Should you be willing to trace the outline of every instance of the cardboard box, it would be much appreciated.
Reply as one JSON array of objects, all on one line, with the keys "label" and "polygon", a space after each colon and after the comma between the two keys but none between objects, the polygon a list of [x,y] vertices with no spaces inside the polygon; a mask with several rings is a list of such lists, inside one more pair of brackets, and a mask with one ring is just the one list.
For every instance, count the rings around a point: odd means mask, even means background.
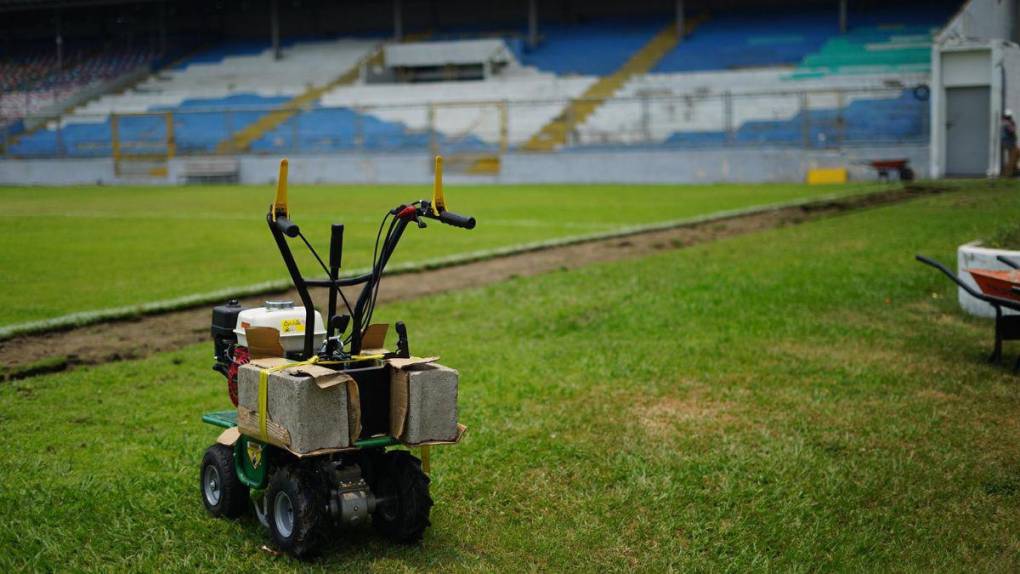
[{"label": "cardboard box", "polygon": [[409,445],[436,442],[456,442],[459,437],[457,399],[459,375],[456,370],[434,363],[435,358],[390,359],[390,427],[391,435]]},{"label": "cardboard box", "polygon": [[[360,434],[360,414],[357,384],[348,374],[317,365],[303,365],[287,368],[283,366],[294,362],[281,358],[266,358],[255,360],[240,367],[238,374],[238,429],[244,434],[288,449],[297,454],[305,454],[317,451],[350,447]],[[267,382],[266,436],[262,436],[259,421],[259,384],[261,370],[270,370]]]}]

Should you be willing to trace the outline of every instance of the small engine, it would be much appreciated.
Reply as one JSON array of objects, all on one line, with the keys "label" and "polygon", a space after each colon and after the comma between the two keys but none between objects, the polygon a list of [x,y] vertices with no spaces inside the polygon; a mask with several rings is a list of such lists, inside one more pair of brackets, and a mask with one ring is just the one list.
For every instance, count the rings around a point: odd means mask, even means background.
[{"label": "small engine", "polygon": [[241,305],[238,300],[234,299],[213,308],[212,317],[211,333],[214,344],[214,358],[216,362],[213,368],[226,376],[229,366],[233,361],[234,350],[237,344],[237,336],[235,332],[238,317],[246,308]]},{"label": "small engine", "polygon": [[[235,299],[213,308],[211,332],[213,338],[215,363],[213,369],[227,377],[229,395],[232,402],[237,406],[237,368],[250,361],[245,329],[252,327],[269,327],[279,332],[282,353],[289,358],[299,357],[304,337],[306,316],[304,307],[295,307],[292,301],[266,301],[264,307],[246,308]],[[322,345],[326,335],[321,313],[314,311],[314,344],[317,348]]]},{"label": "small engine", "polygon": [[236,408],[238,403],[237,386],[237,371],[239,366],[248,362],[250,358],[247,348],[237,346],[238,339],[235,331],[239,315],[245,308],[236,299],[228,301],[226,304],[213,307],[211,333],[214,344],[214,362],[213,369],[224,375],[227,380],[228,392],[231,401]]}]

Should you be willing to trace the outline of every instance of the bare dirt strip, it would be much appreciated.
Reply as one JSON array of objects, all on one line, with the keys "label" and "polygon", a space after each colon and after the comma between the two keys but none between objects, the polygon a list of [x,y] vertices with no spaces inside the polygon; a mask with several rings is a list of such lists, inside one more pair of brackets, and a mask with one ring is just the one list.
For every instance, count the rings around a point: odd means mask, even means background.
[{"label": "bare dirt strip", "polygon": [[[438,269],[391,275],[381,283],[379,302],[410,299],[448,291],[478,287],[515,277],[534,275],[554,270],[571,269],[597,262],[634,258],[661,250],[676,249],[729,237],[833,216],[852,211],[899,202],[946,190],[928,185],[911,185],[904,188],[871,194],[817,202],[681,225],[672,228],[515,254]],[[63,331],[20,336],[0,342],[1,380],[17,379],[87,365],[138,358],[200,342],[210,342],[210,307],[202,307],[85,326]],[[295,290],[243,299],[242,304],[260,306],[267,297],[299,300]]]}]

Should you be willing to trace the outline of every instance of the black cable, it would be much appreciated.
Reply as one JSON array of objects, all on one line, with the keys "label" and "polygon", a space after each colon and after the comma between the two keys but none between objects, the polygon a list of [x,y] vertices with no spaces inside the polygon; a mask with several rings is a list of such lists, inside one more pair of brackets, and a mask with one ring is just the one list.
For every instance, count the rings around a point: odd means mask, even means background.
[{"label": "black cable", "polygon": [[328,277],[329,273],[327,267],[317,252],[303,234],[299,230],[298,234],[299,236],[308,248],[319,263],[323,270]]},{"label": "black cable", "polygon": [[392,254],[392,247],[390,244],[392,238],[393,230],[398,221],[395,216],[391,221],[387,232],[385,241],[383,243],[383,249],[375,263],[373,292],[372,293],[369,302],[368,310],[364,318],[364,325],[362,329],[366,329],[371,324],[371,320],[377,302],[379,287],[381,283],[382,269],[383,263],[382,259],[388,251]]},{"label": "black cable", "polygon": [[[375,241],[372,260],[372,277],[378,284],[378,280],[376,277],[376,269],[378,264],[379,242],[387,219],[392,213],[387,211],[380,222]],[[348,344],[353,338],[354,330],[353,328],[351,334],[344,340],[344,344]],[[360,331],[359,332],[364,330],[365,325],[363,323],[352,326]],[[351,315],[354,320],[354,314],[352,310]]]},{"label": "black cable", "polygon": [[[299,231],[299,236],[319,263],[327,277],[332,278],[330,273],[327,267],[317,252],[303,234]],[[344,303],[350,315],[353,316],[353,311],[346,297],[340,287],[335,285],[330,288],[336,289]]]}]

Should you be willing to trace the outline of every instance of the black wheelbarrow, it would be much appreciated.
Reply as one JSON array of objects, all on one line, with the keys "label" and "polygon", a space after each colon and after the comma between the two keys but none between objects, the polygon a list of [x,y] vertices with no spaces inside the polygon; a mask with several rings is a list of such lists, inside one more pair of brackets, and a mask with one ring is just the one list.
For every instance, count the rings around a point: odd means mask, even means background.
[{"label": "black wheelbarrow", "polygon": [[[1020,300],[1013,300],[986,294],[975,289],[963,281],[952,271],[937,261],[922,255],[916,255],[916,260],[939,270],[971,296],[992,306],[995,311],[995,339],[993,351],[989,358],[989,362],[999,362],[1002,358],[1002,341],[1020,340],[1020,315],[1005,315],[1002,309],[1007,309],[1020,312]],[[1014,268],[1020,269],[1020,263],[1007,257],[1001,256],[997,258],[1004,263]],[[1014,365],[1014,373],[1020,368],[1020,356]]]}]

